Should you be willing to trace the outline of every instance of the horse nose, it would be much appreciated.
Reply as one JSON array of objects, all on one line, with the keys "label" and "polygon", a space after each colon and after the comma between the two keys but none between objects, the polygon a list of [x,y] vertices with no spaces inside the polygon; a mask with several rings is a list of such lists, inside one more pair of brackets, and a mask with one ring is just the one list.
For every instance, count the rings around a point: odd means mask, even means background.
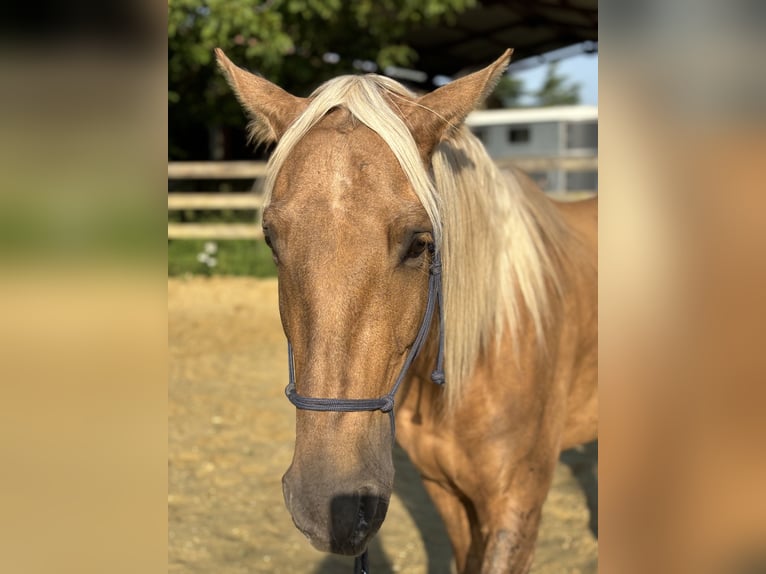
[{"label": "horse nose", "polygon": [[365,548],[371,537],[377,532],[385,517],[388,505],[388,499],[375,493],[373,488],[366,488],[353,495],[337,495],[332,498],[330,506],[331,532],[331,551],[338,554],[353,555],[361,553]]},{"label": "horse nose", "polygon": [[371,484],[360,487],[344,489],[336,482],[325,488],[317,481],[311,483],[306,489],[298,474],[289,470],[283,478],[283,492],[286,504],[296,526],[318,550],[346,555],[357,555],[363,552],[372,537],[376,534],[385,518],[389,502],[390,490],[382,486]]}]

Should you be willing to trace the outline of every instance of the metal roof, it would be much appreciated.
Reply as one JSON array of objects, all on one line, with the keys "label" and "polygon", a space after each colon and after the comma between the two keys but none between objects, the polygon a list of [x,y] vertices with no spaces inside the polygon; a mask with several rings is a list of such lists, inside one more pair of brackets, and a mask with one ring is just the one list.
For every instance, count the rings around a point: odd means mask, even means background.
[{"label": "metal roof", "polygon": [[[463,71],[469,71],[486,65],[494,60],[507,48],[514,48],[513,58],[514,62],[584,42],[598,42],[598,0],[482,0],[481,5],[468,10],[459,16],[454,24],[420,28],[412,32],[407,41],[418,53],[420,57],[414,67],[425,72],[430,76],[441,75],[453,76]],[[598,47],[594,44],[589,47],[595,51]]]}]

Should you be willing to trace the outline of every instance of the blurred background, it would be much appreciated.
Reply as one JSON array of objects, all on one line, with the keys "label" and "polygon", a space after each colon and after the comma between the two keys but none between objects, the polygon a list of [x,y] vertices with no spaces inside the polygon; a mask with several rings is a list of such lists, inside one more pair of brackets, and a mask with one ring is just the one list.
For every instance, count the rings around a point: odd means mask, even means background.
[{"label": "blurred background", "polygon": [[169,195],[168,270],[171,277],[188,273],[267,276],[275,273],[268,251],[259,239],[260,185],[270,148],[254,149],[246,140],[247,119],[214,62],[213,49],[220,46],[235,63],[269,79],[295,95],[306,96],[323,81],[340,74],[373,72],[394,78],[420,94],[493,62],[508,46],[514,49],[511,67],[481,111],[474,113],[467,122],[499,163],[512,162],[529,172],[547,192],[571,201],[597,192],[598,116],[597,68],[598,60],[597,2],[593,1],[565,2],[561,1],[525,2],[458,0],[432,0],[336,2],[295,0],[258,3],[242,0],[169,1],[168,183]]}]

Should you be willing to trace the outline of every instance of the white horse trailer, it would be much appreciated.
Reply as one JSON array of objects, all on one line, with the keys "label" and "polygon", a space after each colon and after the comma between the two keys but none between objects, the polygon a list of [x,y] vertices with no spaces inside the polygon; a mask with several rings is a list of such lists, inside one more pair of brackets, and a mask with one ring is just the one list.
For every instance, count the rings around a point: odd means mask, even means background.
[{"label": "white horse trailer", "polygon": [[[485,110],[475,111],[469,115],[466,122],[472,131],[483,143],[493,159],[508,159],[528,157],[598,157],[598,108],[594,106],[578,106]],[[569,171],[562,169],[552,169],[544,171],[533,171],[529,173],[546,191],[560,194],[569,192],[596,191],[598,184],[597,170]]]}]

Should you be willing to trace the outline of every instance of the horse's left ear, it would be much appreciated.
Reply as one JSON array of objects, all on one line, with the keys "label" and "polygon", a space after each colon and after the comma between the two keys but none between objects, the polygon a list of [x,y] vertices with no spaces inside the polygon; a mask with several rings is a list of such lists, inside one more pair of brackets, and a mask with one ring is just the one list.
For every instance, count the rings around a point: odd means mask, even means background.
[{"label": "horse's left ear", "polygon": [[423,158],[428,158],[444,135],[459,127],[471,111],[482,102],[493,90],[508,66],[513,50],[508,49],[494,62],[483,69],[454,81],[417,99],[414,105],[405,116]]}]

